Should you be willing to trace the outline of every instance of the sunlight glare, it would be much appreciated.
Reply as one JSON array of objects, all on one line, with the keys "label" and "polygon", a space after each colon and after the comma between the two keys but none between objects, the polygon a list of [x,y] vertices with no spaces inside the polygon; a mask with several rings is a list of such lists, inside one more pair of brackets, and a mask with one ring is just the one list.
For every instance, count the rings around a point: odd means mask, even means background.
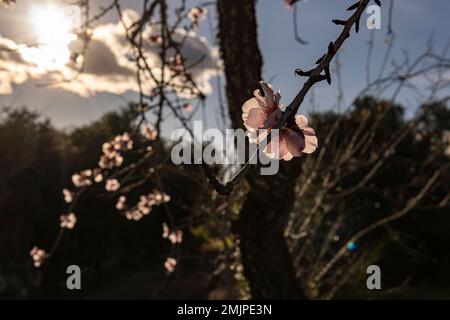
[{"label": "sunlight glare", "polygon": [[37,65],[37,67],[51,71],[61,69],[70,59],[70,55],[69,44],[77,38],[72,32],[71,19],[65,13],[62,7],[54,5],[33,5],[30,10],[29,14],[33,30],[37,38],[37,46],[25,49],[21,52],[25,59]]}]

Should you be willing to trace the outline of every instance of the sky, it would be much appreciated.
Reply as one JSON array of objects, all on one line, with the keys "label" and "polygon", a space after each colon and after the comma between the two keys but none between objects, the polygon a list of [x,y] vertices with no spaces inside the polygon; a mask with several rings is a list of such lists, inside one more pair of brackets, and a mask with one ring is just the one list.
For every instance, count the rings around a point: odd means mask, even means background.
[{"label": "sky", "polygon": [[[137,97],[133,90],[136,85],[128,74],[126,61],[115,62],[111,52],[124,52],[119,37],[114,38],[104,34],[114,29],[118,21],[114,12],[97,22],[100,31],[91,59],[91,77],[83,76],[82,80],[55,88],[48,88],[49,76],[34,68],[30,71],[20,62],[11,70],[7,70],[0,59],[0,106],[27,107],[38,112],[51,119],[55,126],[62,128],[71,128],[94,121],[106,112],[117,109]],[[295,68],[308,69],[326,49],[328,42],[337,38],[340,28],[331,23],[332,18],[346,18],[349,14],[345,9],[354,0],[309,0],[301,3],[298,9],[300,34],[309,44],[303,45],[296,42],[293,33],[292,11],[285,7],[282,0],[258,0],[257,6],[258,38],[264,61],[263,80],[270,81],[275,88],[281,89],[283,104],[288,104],[298,91],[304,79],[294,76]],[[450,0],[396,0],[394,13],[395,47],[392,53],[392,59],[402,60],[404,50],[413,58],[425,50],[427,40],[432,33],[437,50],[442,49],[450,39]],[[376,75],[386,48],[385,41],[387,29],[387,6],[382,7],[382,30],[369,31],[364,26],[359,34],[352,34],[340,53],[340,60],[342,64],[342,83],[347,104],[366,85],[366,61],[370,32],[374,33],[375,42],[371,71],[372,75]],[[218,98],[216,90],[218,73],[216,67],[218,62],[215,33],[210,26],[217,22],[213,7],[208,12],[210,20],[201,21],[197,36],[192,36],[192,47],[188,54],[207,52],[210,58],[197,73],[200,80],[210,91],[206,103],[205,111],[213,126],[218,110]],[[0,39],[7,44],[33,43],[39,40],[36,34],[39,29],[39,23],[30,23],[30,14],[36,16],[36,8],[50,2],[61,2],[62,0],[19,0],[14,10],[0,8]],[[319,84],[307,98],[315,97],[314,111],[322,111],[332,108],[337,95],[337,86],[335,81],[331,87],[324,83]],[[141,0],[122,0],[123,7],[139,11]],[[416,98],[412,92],[407,92],[399,98],[406,105],[414,105]],[[109,4],[111,0],[91,0],[93,11]],[[307,113],[313,110],[311,103],[305,103],[301,112]],[[187,0],[187,6],[195,6],[202,1]],[[17,59],[0,52],[1,59]]]}]

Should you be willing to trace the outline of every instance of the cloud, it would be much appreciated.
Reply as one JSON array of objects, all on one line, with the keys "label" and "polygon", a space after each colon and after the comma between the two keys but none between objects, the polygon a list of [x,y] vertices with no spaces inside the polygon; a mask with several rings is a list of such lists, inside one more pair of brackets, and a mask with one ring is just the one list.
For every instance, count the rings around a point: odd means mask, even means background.
[{"label": "cloud", "polygon": [[34,72],[33,71],[33,65],[26,62],[21,56],[19,52],[20,47],[10,40],[0,36],[0,94],[11,94],[13,90],[12,84],[20,84],[24,82],[30,78]]},{"label": "cloud", "polygon": [[[31,78],[38,79],[50,80],[51,85],[79,95],[85,97],[101,92],[117,94],[122,94],[128,91],[138,92],[136,63],[133,58],[133,51],[126,38],[125,31],[121,22],[98,25],[93,31],[92,38],[86,48],[83,72],[78,74],[77,69],[69,64],[57,70],[49,71],[43,70],[33,63],[13,41],[0,37],[0,94],[8,94],[12,92],[12,83],[20,84]],[[217,48],[212,48],[205,38],[192,31],[188,32],[183,29],[175,29],[173,36],[173,40],[183,44],[181,48],[181,54],[188,69],[190,75],[202,93],[209,94],[212,90],[210,79],[221,72],[221,65]],[[161,64],[159,56],[160,45],[149,40],[152,35],[158,34],[158,30],[147,26],[143,33],[144,44],[143,49],[147,64],[152,71],[153,77],[161,78]],[[189,98],[190,92],[183,77],[170,77],[170,73],[167,68],[164,72],[166,81],[170,78],[171,84],[178,95]],[[123,13],[123,20],[128,26],[139,17],[137,12],[126,9]],[[155,82],[148,74],[143,83],[143,88],[147,94],[155,86]],[[80,40],[75,40],[68,46],[72,53],[78,53],[82,51]],[[175,51],[167,51],[167,59],[175,55]]]},{"label": "cloud", "polygon": [[131,76],[135,74],[130,68],[122,66],[117,62],[117,58],[112,50],[108,47],[106,43],[98,40],[92,40],[89,45],[89,49],[87,50],[86,59],[85,65],[83,71],[84,73],[96,75],[100,76],[111,75],[120,75]]}]

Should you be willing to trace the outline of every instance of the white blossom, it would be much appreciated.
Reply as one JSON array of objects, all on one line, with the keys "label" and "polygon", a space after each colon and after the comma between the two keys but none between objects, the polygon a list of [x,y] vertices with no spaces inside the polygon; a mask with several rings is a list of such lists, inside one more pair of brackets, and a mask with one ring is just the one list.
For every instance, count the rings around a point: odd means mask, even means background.
[{"label": "white blossom", "polygon": [[206,19],[207,11],[208,13],[207,8],[196,6],[198,7],[191,8],[188,13],[188,17],[191,21],[195,28],[196,27],[197,27],[199,22],[205,19]]},{"label": "white blossom", "polygon": [[77,221],[77,218],[75,214],[74,213],[70,213],[68,214],[64,214],[60,216],[60,227],[69,229],[73,229]]},{"label": "white blossom", "polygon": [[146,125],[142,126],[141,132],[144,137],[148,140],[152,141],[156,139],[158,134],[157,130],[154,128],[149,124],[144,124]]},{"label": "white blossom", "polygon": [[30,256],[32,257],[34,266],[37,268],[40,267],[47,256],[46,252],[42,249],[41,249],[36,246],[34,246],[30,252]]},{"label": "white blossom", "polygon": [[163,223],[163,232],[162,237],[165,239],[167,239],[173,244],[181,243],[183,239],[183,232],[180,230],[170,230],[166,223]]},{"label": "white blossom", "polygon": [[66,203],[71,203],[73,200],[74,193],[67,189],[63,189],[63,192],[62,190],[64,197],[64,199]]},{"label": "white blossom", "polygon": [[123,210],[125,208],[126,204],[126,197],[124,196],[120,196],[118,199],[117,203],[116,204],[116,209],[119,210]]},{"label": "white blossom", "polygon": [[165,262],[164,265],[164,266],[168,273],[172,273],[174,271],[177,264],[177,262],[174,258],[168,257]]},{"label": "white blossom", "polygon": [[87,169],[89,170],[84,170],[79,173],[73,175],[72,177],[72,181],[75,187],[82,187],[91,185],[92,183],[91,176],[92,178],[92,170],[91,170]]},{"label": "white blossom", "polygon": [[116,179],[109,179],[106,181],[105,188],[106,190],[110,192],[112,192],[116,191],[120,188],[120,184],[118,180]]}]

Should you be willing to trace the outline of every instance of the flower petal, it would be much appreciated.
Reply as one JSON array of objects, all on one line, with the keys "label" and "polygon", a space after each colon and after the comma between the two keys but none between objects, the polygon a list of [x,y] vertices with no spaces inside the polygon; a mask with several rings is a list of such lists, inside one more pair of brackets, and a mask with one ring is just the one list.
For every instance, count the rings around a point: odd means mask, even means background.
[{"label": "flower petal", "polygon": [[266,83],[262,81],[260,81],[260,84],[264,92],[265,102],[267,106],[272,107],[275,105],[274,93],[273,89],[271,85]]},{"label": "flower petal", "polygon": [[304,129],[308,127],[308,120],[305,116],[301,115],[296,115],[295,117],[295,121],[297,125],[300,129]]},{"label": "flower petal", "polygon": [[260,108],[254,108],[249,111],[247,119],[244,124],[247,128],[247,126],[251,128],[256,129],[264,128],[265,126],[265,122],[267,119],[267,113],[263,110]]},{"label": "flower petal", "polygon": [[266,118],[263,124],[263,127],[266,128],[272,128],[276,126],[278,122],[281,118],[282,117],[282,113],[281,109],[277,108],[270,113],[271,114],[266,115]]},{"label": "flower petal", "polygon": [[[251,111],[256,109],[259,110],[263,111],[264,110],[261,106],[259,102],[254,98],[250,98],[252,99],[247,100],[242,107],[242,117],[244,124],[245,127],[250,130],[251,128],[256,129],[259,127],[254,127],[248,124],[250,113]],[[255,119],[250,119],[251,122],[254,122]]]},{"label": "flower petal", "polygon": [[256,101],[260,104],[260,106],[264,108],[266,106],[266,102],[264,97],[261,94],[259,89],[255,89],[253,93]]},{"label": "flower petal", "polygon": [[292,159],[292,155],[288,155],[289,151],[287,147],[287,143],[286,136],[283,132],[285,130],[280,130],[280,134],[277,136],[273,136],[270,142],[264,150],[264,151],[270,159],[271,158],[278,159],[283,159],[286,157]]},{"label": "flower petal", "polygon": [[314,135],[309,135],[305,133],[305,147],[303,151],[301,152],[308,154],[312,153],[317,149],[318,145],[318,140],[316,136]]},{"label": "flower petal", "polygon": [[289,153],[293,156],[300,156],[305,148],[305,140],[302,135],[297,133],[294,131],[290,129],[283,129],[282,131],[282,135],[284,138],[286,142],[286,147]]},{"label": "flower petal", "polygon": [[302,132],[304,136],[305,144],[304,148],[301,152],[308,154],[312,153],[317,149],[318,145],[318,140],[314,129],[310,127],[308,127],[308,121],[306,117],[302,115],[297,115],[295,118],[297,126],[299,127]]}]

